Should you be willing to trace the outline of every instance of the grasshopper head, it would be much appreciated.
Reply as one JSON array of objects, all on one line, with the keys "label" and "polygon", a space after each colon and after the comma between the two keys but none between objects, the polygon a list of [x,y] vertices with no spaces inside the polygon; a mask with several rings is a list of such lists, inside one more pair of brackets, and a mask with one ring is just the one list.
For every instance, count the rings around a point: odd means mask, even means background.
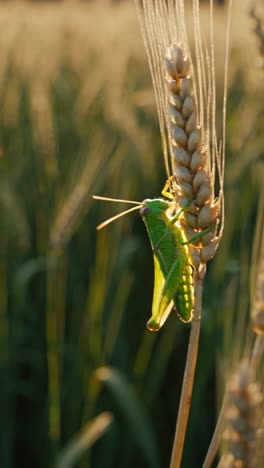
[{"label": "grasshopper head", "polygon": [[170,203],[162,199],[146,199],[142,202],[142,206],[140,209],[140,214],[143,218],[147,217],[151,217],[155,218],[162,213],[168,209],[170,205]]}]

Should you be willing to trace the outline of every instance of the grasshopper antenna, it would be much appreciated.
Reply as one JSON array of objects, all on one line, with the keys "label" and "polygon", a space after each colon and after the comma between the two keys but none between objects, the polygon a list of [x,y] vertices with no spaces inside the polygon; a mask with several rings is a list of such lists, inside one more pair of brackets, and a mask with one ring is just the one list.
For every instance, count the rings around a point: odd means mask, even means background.
[{"label": "grasshopper antenna", "polygon": [[95,228],[98,230],[100,230],[109,224],[121,217],[133,211],[138,210],[142,207],[142,203],[134,201],[129,200],[117,199],[93,195],[92,198],[97,200],[108,201],[117,202],[128,203],[132,204],[137,205],[114,216],[108,219],[100,224]]},{"label": "grasshopper antenna", "polygon": [[94,199],[106,201],[119,202],[133,204],[138,205],[142,205],[142,203],[141,202],[133,201],[129,200],[117,199],[106,197],[94,195],[91,197]]}]

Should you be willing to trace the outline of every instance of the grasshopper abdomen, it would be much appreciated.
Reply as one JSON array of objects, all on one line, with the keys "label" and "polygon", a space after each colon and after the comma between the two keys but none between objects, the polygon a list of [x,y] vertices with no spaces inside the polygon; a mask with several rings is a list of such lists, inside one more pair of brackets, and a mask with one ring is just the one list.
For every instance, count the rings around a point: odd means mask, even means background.
[{"label": "grasshopper abdomen", "polygon": [[186,265],[182,273],[181,278],[181,282],[176,294],[175,301],[176,308],[177,314],[180,320],[186,323],[191,321],[193,316],[194,302],[194,296],[193,275],[193,271],[191,265]]}]

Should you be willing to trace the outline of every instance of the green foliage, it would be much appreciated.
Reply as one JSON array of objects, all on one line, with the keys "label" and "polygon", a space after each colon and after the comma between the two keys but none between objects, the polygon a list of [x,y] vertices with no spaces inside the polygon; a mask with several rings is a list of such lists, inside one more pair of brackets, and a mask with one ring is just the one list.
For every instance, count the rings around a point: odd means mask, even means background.
[{"label": "green foliage", "polygon": [[[58,4],[11,6],[1,5],[0,118],[0,354],[1,375],[0,398],[1,429],[0,450],[1,465],[5,467],[46,467],[54,465],[59,453],[84,426],[104,411],[111,411],[114,421],[92,449],[82,452],[79,467],[149,467],[167,466],[172,442],[189,329],[172,315],[157,336],[144,329],[150,313],[153,277],[151,253],[143,226],[137,214],[119,221],[97,236],[95,229],[98,222],[114,214],[112,205],[92,202],[91,195],[95,193],[108,196],[141,200],[159,195],[165,179],[158,126],[147,66],[133,5],[78,5],[70,3],[62,6]],[[221,343],[224,318],[224,292],[228,283],[239,276],[241,252],[250,252],[254,229],[255,205],[257,196],[256,163],[263,164],[263,108],[260,90],[255,91],[245,82],[245,64],[236,66],[229,102],[242,104],[230,106],[227,156],[226,219],[225,235],[217,259],[210,267],[205,287],[205,307],[190,437],[187,442],[185,466],[200,466],[213,426],[214,406],[208,412],[208,402],[215,402],[215,347]],[[239,124],[245,103],[251,111],[251,120],[244,127],[244,143],[241,147],[233,135],[240,132]],[[107,378],[100,378],[102,365],[108,370]],[[239,57],[234,56],[235,63],[240,64]]]}]

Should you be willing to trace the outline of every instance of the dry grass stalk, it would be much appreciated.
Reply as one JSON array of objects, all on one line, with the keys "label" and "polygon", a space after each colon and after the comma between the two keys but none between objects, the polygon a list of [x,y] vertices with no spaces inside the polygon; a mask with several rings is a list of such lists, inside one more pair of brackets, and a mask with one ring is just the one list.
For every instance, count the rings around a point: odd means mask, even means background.
[{"label": "dry grass stalk", "polygon": [[262,407],[263,399],[262,392],[260,386],[253,379],[249,361],[245,360],[241,362],[236,374],[234,373],[229,382],[227,393],[227,403],[225,411],[225,418],[226,428],[223,435],[225,443],[225,450],[218,466],[222,468],[231,467],[238,468],[249,467],[251,468],[259,466],[258,459],[258,433],[263,415]]}]

